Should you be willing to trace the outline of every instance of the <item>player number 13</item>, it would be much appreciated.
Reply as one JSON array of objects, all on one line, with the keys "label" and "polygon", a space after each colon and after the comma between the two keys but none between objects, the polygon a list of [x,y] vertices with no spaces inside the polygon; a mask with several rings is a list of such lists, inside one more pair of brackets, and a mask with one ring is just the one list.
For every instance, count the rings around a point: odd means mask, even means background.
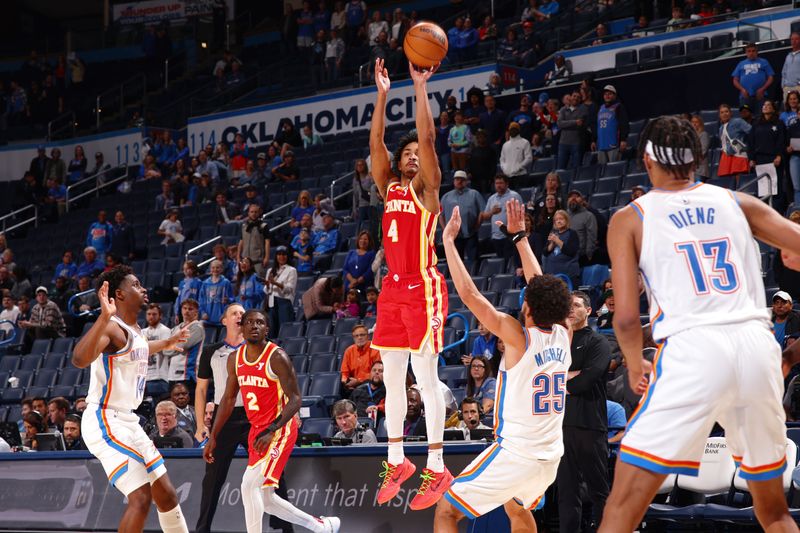
[{"label": "player number 13", "polygon": [[736,266],[729,260],[729,253],[730,241],[725,238],[720,240],[690,241],[675,244],[675,251],[683,255],[689,268],[696,293],[702,295],[709,294],[711,289],[719,293],[726,294],[736,291],[738,287],[738,278]]}]

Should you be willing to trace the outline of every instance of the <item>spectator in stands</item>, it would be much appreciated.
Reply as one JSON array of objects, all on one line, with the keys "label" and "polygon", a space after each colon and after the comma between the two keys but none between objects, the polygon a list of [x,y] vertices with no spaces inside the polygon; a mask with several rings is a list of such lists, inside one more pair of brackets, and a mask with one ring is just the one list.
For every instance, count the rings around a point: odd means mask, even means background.
[{"label": "spectator in stands", "polygon": [[495,193],[489,197],[486,203],[486,209],[481,215],[479,219],[481,223],[487,220],[491,220],[491,240],[493,249],[498,256],[507,260],[512,257],[515,257],[515,250],[512,243],[505,236],[502,232],[497,222],[502,222],[504,225],[507,221],[506,208],[506,203],[508,200],[515,199],[523,203],[519,194],[509,188],[509,181],[508,177],[502,174],[498,174],[494,179]]},{"label": "spectator in stands", "polygon": [[[789,159],[789,172],[794,193],[794,207],[800,206],[800,150],[795,150],[792,146],[792,141],[800,138],[800,110],[796,116],[795,120],[788,120],[789,124],[786,129],[786,141],[787,145],[786,149]],[[787,101],[792,98],[796,100],[800,99],[800,95],[795,91],[792,91]]]},{"label": "spectator in stands", "polygon": [[177,208],[173,208],[167,213],[165,218],[161,223],[156,233],[163,238],[160,244],[165,245],[182,242],[186,239],[183,234],[183,227],[178,217],[180,213]]},{"label": "spectator in stands", "polygon": [[[364,318],[373,317],[371,318],[377,317],[377,303],[379,295],[378,289],[374,287],[368,287],[366,290],[366,302],[364,305]],[[375,262],[373,259],[373,266]],[[377,259],[377,253],[376,256]]]},{"label": "spectator in stands", "polygon": [[572,73],[571,63],[567,61],[562,54],[554,54],[554,65],[553,69],[545,74],[545,85],[553,85],[568,80]]},{"label": "spectator in stands", "polygon": [[262,178],[261,174],[256,169],[256,163],[252,160],[247,160],[245,164],[245,169],[242,174],[237,180],[239,187],[244,188],[251,186],[255,187],[256,189],[261,188],[263,190],[267,180]]},{"label": "spectator in stands", "polygon": [[13,332],[18,320],[20,313],[19,309],[16,304],[16,299],[8,292],[4,292],[2,298],[2,304],[3,308],[0,312],[0,329],[6,336]]},{"label": "spectator in stands", "polygon": [[710,175],[708,160],[708,154],[710,146],[710,138],[708,134],[705,130],[705,126],[702,118],[698,115],[692,115],[691,122],[700,139],[701,151],[703,156],[702,160],[698,162],[695,172],[696,178],[702,181],[706,181]]},{"label": "spectator in stands", "polygon": [[344,290],[349,292],[349,289],[354,288],[362,291],[373,284],[374,279],[371,265],[375,257],[374,244],[368,231],[362,230],[358,235],[356,241],[356,249],[349,251],[342,268],[344,280]]},{"label": "spectator in stands", "polygon": [[361,315],[360,296],[357,289],[350,289],[346,294],[344,303],[339,308],[336,312],[336,319],[347,318],[359,318]]},{"label": "spectator in stands", "polygon": [[92,290],[91,279],[87,276],[82,276],[78,278],[77,289],[77,293],[87,293],[76,299],[72,306],[71,312],[82,313],[100,308],[99,301],[95,292],[87,292]]},{"label": "spectator in stands", "polygon": [[751,168],[755,169],[756,165],[773,164],[779,172],[786,143],[786,130],[783,122],[778,119],[775,107],[772,101],[766,100],[763,104],[760,117],[753,124],[747,138],[748,156]]},{"label": "spectator in stands", "polygon": [[561,178],[557,172],[549,172],[545,178],[544,189],[535,196],[527,205],[527,209],[533,211],[534,215],[538,215],[541,210],[545,208],[547,196],[552,195],[556,197],[556,202],[559,209],[566,203],[562,196],[561,185]]},{"label": "spectator in stands", "polygon": [[197,418],[194,408],[190,403],[190,398],[189,391],[184,383],[179,382],[173,384],[170,390],[170,400],[176,405],[176,415],[178,427],[191,435],[195,434],[197,427]]},{"label": "spectator in stands", "polygon": [[201,151],[198,155],[198,164],[196,170],[201,176],[205,173],[207,173],[212,182],[215,186],[219,184],[220,179],[219,172],[219,168],[215,162],[210,160],[208,155],[205,151]]},{"label": "spectator in stands", "polygon": [[297,47],[302,50],[312,46],[314,37],[314,15],[312,10],[310,1],[304,0],[302,4],[302,9],[298,11],[296,19],[297,27]]},{"label": "spectator in stands", "polygon": [[284,6],[284,11],[281,20],[281,52],[284,54],[288,54],[296,50],[296,42],[298,30],[297,22],[293,7],[291,3],[286,3]]},{"label": "spectator in stands", "polygon": [[18,299],[24,295],[29,296],[33,295],[33,289],[26,269],[20,265],[15,265],[12,270],[12,276],[14,280],[14,283],[11,288],[10,292],[14,298]]},{"label": "spectator in stands", "polygon": [[330,39],[326,42],[325,55],[326,81],[330,82],[334,82],[339,79],[342,69],[342,65],[345,52],[345,44],[343,40],[340,36],[339,30],[333,28],[330,32]]},{"label": "spectator in stands", "polygon": [[497,26],[494,21],[491,15],[486,15],[483,20],[482,24],[478,29],[478,33],[479,41],[482,42],[489,40],[493,40],[497,38]]},{"label": "spectator in stands", "polygon": [[295,228],[300,228],[302,219],[307,215],[309,218],[313,213],[314,209],[309,191],[303,189],[298,195],[295,207],[292,208],[291,215],[290,227]]},{"label": "spectator in stands", "polygon": [[479,124],[481,114],[487,111],[483,104],[484,96],[482,90],[477,87],[472,87],[467,92],[467,102],[461,106],[464,117],[464,121],[470,128],[473,133],[477,131]]},{"label": "spectator in stands", "polygon": [[228,200],[224,191],[219,191],[215,194],[216,208],[216,216],[217,224],[220,225],[229,223],[241,220],[242,216],[239,206],[233,202]]},{"label": "spectator in stands", "polygon": [[578,236],[579,242],[579,259],[582,266],[590,264],[598,246],[598,227],[597,222],[594,216],[584,205],[584,198],[580,191],[576,190],[571,190],[568,195],[568,210],[570,217],[570,229]]},{"label": "spectator in stands", "polygon": [[52,222],[56,222],[66,211],[66,195],[67,191],[65,186],[52,179],[47,179],[47,192],[43,199],[44,205],[44,215],[46,219]]},{"label": "spectator in stands", "polygon": [[536,210],[534,216],[531,221],[532,227],[531,237],[532,247],[537,258],[541,258],[547,244],[548,236],[552,233],[555,214],[558,210],[562,209],[560,195],[552,193],[546,193],[541,207]]},{"label": "spectator in stands", "polygon": [[440,164],[441,169],[443,174],[448,174],[451,169],[451,159],[449,141],[449,134],[452,127],[449,114],[447,110],[442,110],[439,116],[439,123],[436,128],[435,150]]},{"label": "spectator in stands", "polygon": [[175,335],[182,327],[192,324],[189,330],[189,338],[180,346],[181,350],[166,350],[161,353],[166,359],[165,364],[167,368],[167,379],[171,387],[176,382],[183,382],[193,391],[196,384],[196,368],[205,338],[205,331],[203,323],[199,321],[200,306],[195,299],[185,299],[181,305],[181,312],[182,322],[171,329],[170,336]]},{"label": "spectator in stands", "polygon": [[302,142],[303,147],[307,150],[311,148],[324,146],[323,140],[319,134],[313,132],[312,127],[310,123],[306,123],[303,127],[301,135]]},{"label": "spectator in stands", "polygon": [[112,226],[111,239],[111,246],[110,250],[116,257],[120,258],[124,261],[131,261],[135,256],[135,239],[134,230],[131,224],[126,221],[124,213],[120,210],[115,213],[115,221]]},{"label": "spectator in stands", "polygon": [[470,433],[471,430],[476,430],[491,429],[481,422],[484,413],[480,402],[474,398],[470,397],[465,397],[461,403],[461,419],[456,427],[457,429],[461,429],[464,433],[466,440],[471,440]]},{"label": "spectator in stands", "polygon": [[626,109],[617,98],[616,88],[612,85],[606,85],[603,89],[603,105],[598,109],[596,124],[596,128],[593,128],[594,136],[591,149],[598,152],[598,163],[603,164],[620,160],[621,155],[627,148],[627,139],[630,130],[629,121]]},{"label": "spectator in stands", "polygon": [[33,174],[37,183],[42,184],[45,182],[45,177],[50,159],[46,156],[46,149],[45,145],[41,144],[37,146],[37,156],[30,161],[29,172]]},{"label": "spectator in stands", "polygon": [[66,177],[66,167],[65,163],[61,158],[61,151],[58,147],[51,150],[51,156],[47,163],[44,177],[55,179],[58,183],[63,183]]},{"label": "spectator in stands", "polygon": [[19,183],[19,191],[17,196],[12,203],[13,206],[18,207],[23,207],[32,204],[40,204],[45,193],[44,188],[37,183],[36,179],[32,173],[26,172]]},{"label": "spectator in stands", "polygon": [[497,58],[499,62],[517,64],[520,56],[520,42],[517,38],[517,34],[515,30],[511,28],[507,28],[506,37],[498,42],[497,49]]},{"label": "spectator in stands", "polygon": [[266,307],[270,315],[271,327],[270,331],[272,336],[277,336],[283,323],[293,321],[295,316],[294,311],[294,304],[297,279],[297,270],[290,264],[288,248],[279,245],[276,249],[275,260],[266,273],[263,290],[266,295]]},{"label": "spectator in stands", "polygon": [[233,289],[230,281],[223,276],[223,263],[216,259],[211,262],[211,276],[203,281],[200,291],[199,306],[201,319],[211,324],[215,325],[219,324],[225,307],[233,300]]},{"label": "spectator in stands", "polygon": [[87,177],[94,176],[98,176],[98,184],[105,183],[105,176],[100,176],[111,169],[111,165],[104,162],[104,158],[103,153],[99,151],[95,153],[95,160],[94,167],[87,172]]},{"label": "spectator in stands", "polygon": [[327,32],[331,29],[331,12],[327,8],[325,0],[320,0],[318,3],[318,8],[313,15],[313,30],[316,32],[321,30]]},{"label": "spectator in stands", "polygon": [[[355,163],[353,182],[353,215],[356,220],[365,221],[370,220],[373,207],[373,198],[372,189],[374,185],[374,180],[364,159],[357,159]],[[313,216],[313,205],[310,212]]]},{"label": "spectator in stands", "polygon": [[595,29],[595,37],[591,44],[595,46],[606,43],[610,40],[608,37],[608,30],[605,24],[599,23]]},{"label": "spectator in stands", "polygon": [[252,260],[254,269],[259,275],[263,275],[269,260],[270,252],[270,233],[269,228],[265,222],[261,219],[262,213],[261,208],[257,205],[251,204],[248,208],[247,217],[243,223],[241,229],[241,239],[238,244],[237,253],[236,257],[239,261],[243,257],[248,257]]},{"label": "spectator in stands", "polygon": [[792,309],[793,303],[792,297],[786,291],[777,291],[773,297],[772,302],[772,318],[774,335],[779,344],[783,345],[784,341],[786,337],[800,331],[800,314]]},{"label": "spectator in stands", "polygon": [[454,173],[453,182],[453,189],[442,196],[441,201],[442,216],[439,223],[443,227],[452,215],[454,208],[458,205],[462,222],[459,236],[455,241],[455,245],[464,259],[466,264],[470,266],[478,259],[478,233],[482,218],[482,214],[485,208],[485,203],[481,194],[468,186],[467,175],[463,170],[458,170]]},{"label": "spectator in stands", "polygon": [[31,404],[32,409],[41,415],[43,419],[45,418],[48,413],[47,402],[45,398],[40,396],[32,398],[32,406]]},{"label": "spectator in stands", "polygon": [[30,299],[28,296],[22,296],[17,302],[18,307],[20,312],[18,319],[17,325],[19,326],[19,322],[25,320],[29,320],[31,316],[31,312]]},{"label": "spectator in stands", "polygon": [[13,273],[14,268],[17,266],[14,259],[14,252],[10,248],[6,248],[0,255],[0,264],[6,267]]},{"label": "spectator in stands", "polygon": [[367,31],[369,46],[375,46],[378,42],[378,37],[381,32],[385,32],[388,37],[389,29],[387,22],[383,19],[380,10],[375,10],[372,15],[372,19],[368,25]]},{"label": "spectator in stands", "polygon": [[383,364],[379,358],[372,362],[369,373],[369,378],[365,382],[353,389],[350,395],[350,399],[355,405],[357,415],[361,417],[369,417],[376,421],[378,416],[382,416],[385,412],[385,399],[386,393],[385,386],[383,382],[383,373],[384,369]]},{"label": "spectator in stands", "polygon": [[[145,395],[150,396],[157,400],[168,393],[169,389],[167,381],[169,362],[162,352],[150,352],[148,359],[148,363],[145,388]],[[171,329],[162,323],[162,312],[161,308],[158,304],[152,303],[147,306],[147,310],[145,316],[147,327],[142,329],[142,333],[148,342],[169,339]],[[176,320],[179,320],[179,314],[176,314]]]},{"label": "spectator in stands", "polygon": [[464,17],[459,16],[453,21],[454,26],[447,30],[448,48],[447,58],[452,62],[458,62],[461,60],[460,55],[462,46],[461,45],[461,39],[464,21]]},{"label": "spectator in stands", "polygon": [[311,243],[314,249],[314,258],[322,255],[334,253],[338,249],[340,235],[339,231],[336,227],[336,222],[332,214],[326,210],[321,213],[323,224],[323,229],[314,231]]},{"label": "spectator in stands", "polygon": [[86,407],[86,398],[81,396],[76,399],[74,403],[74,409],[76,413],[82,413],[85,411]]},{"label": "spectator in stands", "polygon": [[302,146],[302,140],[299,134],[295,128],[294,123],[290,120],[284,119],[277,132],[272,143],[278,151],[281,157],[285,159],[288,154],[286,153],[293,148],[297,148]]},{"label": "spectator in stands", "polygon": [[18,321],[18,326],[29,331],[27,338],[32,342],[33,339],[51,339],[65,336],[66,332],[66,328],[62,314],[56,303],[48,300],[48,292],[46,287],[40,286],[36,290],[36,299],[37,303],[32,307],[30,319]]},{"label": "spectator in stands", "polygon": [[688,22],[684,17],[683,10],[681,6],[672,6],[672,15],[667,24],[666,32],[671,32],[680,30],[688,27]]},{"label": "spectator in stands", "polygon": [[347,12],[345,9],[344,2],[340,0],[337,0],[334,5],[334,9],[331,15],[330,22],[330,29],[339,31],[341,35],[344,35],[347,23]]},{"label": "spectator in stands", "polygon": [[479,129],[475,135],[476,145],[472,149],[469,160],[468,168],[472,183],[475,185],[477,190],[482,193],[487,193],[491,191],[493,184],[493,179],[496,174],[497,163],[499,154],[489,145],[487,135],[485,130]]},{"label": "spectator in stands", "polygon": [[283,161],[272,170],[272,175],[275,180],[285,182],[295,181],[300,179],[300,170],[295,161],[294,151],[288,150],[283,153]]},{"label": "spectator in stands", "polygon": [[645,37],[653,34],[650,28],[650,22],[647,16],[642,15],[638,17],[638,23],[631,28],[631,37],[636,38]]},{"label": "spectator in stands", "polygon": [[544,262],[543,271],[549,274],[564,274],[570,278],[574,286],[577,286],[580,273],[579,259],[580,247],[579,239],[576,233],[570,229],[570,216],[565,210],[558,210],[553,217],[553,229],[547,238],[543,255]]},{"label": "spectator in stands", "polygon": [[159,134],[155,134],[155,143],[150,153],[155,157],[158,165],[165,167],[171,166],[174,162],[177,156],[177,148],[171,137],[170,131],[166,129]]},{"label": "spectator in stands", "polygon": [[532,22],[528,21],[523,23],[523,33],[520,39],[518,55],[518,65],[527,68],[531,68],[536,64],[543,49],[542,40],[534,31]]},{"label": "spectator in stands", "polygon": [[795,90],[788,91],[784,101],[784,111],[780,113],[779,118],[787,128],[800,119],[800,92]]},{"label": "spectator in stands", "polygon": [[424,407],[422,402],[420,393],[417,389],[412,387],[407,389],[406,393],[407,397],[407,412],[403,427],[403,436],[414,436],[423,437],[427,436],[426,422],[423,412]]},{"label": "spectator in stands", "polygon": [[158,403],[155,410],[156,426],[149,435],[152,439],[163,438],[176,438],[180,443],[182,448],[193,448],[193,442],[192,436],[184,430],[178,427],[177,412],[177,408],[174,402],[169,400],[165,400]]},{"label": "spectator in stands", "polygon": [[175,196],[172,191],[172,183],[166,179],[161,182],[161,193],[156,196],[154,211],[161,212],[170,211],[177,203]]},{"label": "spectator in stands", "polygon": [[105,266],[103,262],[98,259],[96,249],[92,246],[87,246],[84,250],[84,262],[78,266],[75,276],[78,277],[86,276],[93,278],[104,270]]},{"label": "spectator in stands", "polygon": [[734,175],[738,182],[738,175],[749,172],[749,165],[747,157],[747,141],[751,128],[750,124],[740,118],[732,117],[731,108],[726,104],[721,104],[719,110],[721,152],[719,166],[717,173],[720,177]]},{"label": "spectator in stands", "polygon": [[313,215],[305,213],[301,218],[298,226],[293,229],[291,233],[292,235],[292,247],[295,247],[294,241],[297,240],[297,237],[300,231],[304,229],[308,231],[309,237],[312,235],[313,223]]},{"label": "spectator in stands", "polygon": [[341,377],[344,396],[349,397],[354,389],[372,378],[372,369],[375,362],[380,360],[380,354],[377,349],[372,348],[367,327],[361,324],[352,327],[352,333],[354,344],[350,345],[344,352],[341,365]]},{"label": "spectator in stands", "polygon": [[473,355],[469,365],[466,389],[466,395],[473,398],[481,404],[484,413],[491,413],[494,407],[495,399],[496,380],[493,375],[492,368],[487,357],[480,355]]},{"label": "spectator in stands", "polygon": [[790,91],[800,91],[800,32],[793,31],[790,36],[791,50],[787,53],[781,73],[781,82],[783,99],[788,101]]},{"label": "spectator in stands", "polygon": [[555,0],[543,0],[543,2],[534,12],[534,16],[536,20],[540,22],[551,18],[555,16],[558,12],[560,7],[559,3]]},{"label": "spectator in stands", "polygon": [[450,128],[448,136],[448,144],[450,148],[450,157],[451,165],[453,170],[466,170],[470,153],[472,140],[471,131],[468,125],[464,123],[464,114],[460,111],[456,111],[454,116],[455,124]]},{"label": "spectator in stands", "polygon": [[38,449],[38,442],[36,436],[39,433],[48,433],[48,428],[45,422],[45,417],[36,410],[33,410],[22,416],[22,419],[24,424],[25,434],[23,435],[22,442],[23,447],[27,448],[34,451]]},{"label": "spectator in stands", "polygon": [[583,140],[586,122],[587,111],[585,107],[580,101],[580,91],[574,91],[569,96],[569,104],[562,107],[558,114],[558,119],[557,123],[560,134],[558,146],[558,154],[557,169],[569,169],[576,168],[581,164],[583,155]]},{"label": "spectator in stands", "polygon": [[582,501],[579,490],[579,485],[583,479],[588,486],[588,498],[592,503],[592,514],[594,523],[599,524],[608,493],[608,457],[605,376],[610,357],[610,347],[605,337],[593,331],[588,325],[588,318],[591,313],[591,304],[588,295],[576,290],[573,295],[571,312],[568,319],[574,332],[571,345],[572,361],[570,368],[570,378],[567,382],[567,395],[565,407],[564,430],[565,453],[558,468],[557,481],[559,489],[559,509],[560,531],[566,533],[580,530]]},{"label": "spectator in stands", "polygon": [[499,153],[501,146],[504,136],[506,119],[506,113],[500,109],[496,107],[496,101],[493,96],[487,95],[484,99],[484,103],[486,110],[480,114],[479,121],[480,128],[486,130],[488,141]]},{"label": "spectator in stands", "polygon": [[78,450],[85,450],[87,449],[83,441],[81,431],[81,414],[71,413],[66,415],[63,427],[63,435],[66,448],[67,451]]},{"label": "spectator in stands", "polygon": [[371,443],[377,443],[377,439],[372,429],[359,424],[354,403],[347,399],[337,401],[332,408],[332,414],[339,431],[333,437],[339,439],[345,438],[351,439],[353,443],[360,443],[364,444]]},{"label": "spectator in stands", "polygon": [[67,169],[67,182],[71,184],[81,180],[85,177],[87,166],[87,160],[85,156],[84,150],[81,145],[77,145],[74,149],[74,157],[70,162]]},{"label": "spectator in stands", "polygon": [[98,260],[103,260],[107,252],[110,251],[112,239],[112,225],[107,222],[105,210],[98,211],[97,221],[91,224],[88,231],[86,241],[86,245],[95,249]]},{"label": "spectator in stands", "polygon": [[231,176],[234,178],[239,178],[244,174],[247,162],[249,159],[249,149],[245,141],[244,137],[241,133],[237,133],[232,147],[231,156]]},{"label": "spectator in stands", "polygon": [[264,285],[259,281],[258,276],[253,267],[253,262],[249,257],[243,256],[239,262],[239,267],[234,286],[235,301],[239,302],[246,310],[251,309],[259,309],[262,307],[264,298]]},{"label": "spectator in stands", "polygon": [[153,155],[148,153],[144,158],[142,165],[140,166],[139,179],[147,180],[148,179],[160,179],[162,175],[161,171],[157,165],[156,159]]},{"label": "spectator in stands", "polygon": [[530,99],[528,95],[523,95],[520,100],[520,107],[509,113],[507,117],[508,123],[515,122],[520,125],[520,136],[524,139],[530,139],[533,133],[541,130],[541,125],[530,109]]},{"label": "spectator in stands", "polygon": [[63,397],[59,396],[48,401],[48,414],[47,421],[48,425],[51,430],[57,430],[63,434],[64,429],[64,424],[67,414],[70,409],[70,403]]},{"label": "spectator in stands", "polygon": [[185,277],[179,282],[177,297],[175,301],[173,315],[174,315],[176,324],[180,322],[180,312],[183,302],[189,299],[195,300],[199,300],[199,295],[202,284],[202,280],[198,279],[198,269],[194,260],[187,260],[183,265],[183,272]]},{"label": "spectator in stands", "polygon": [[520,124],[516,122],[511,122],[508,127],[508,140],[503,144],[500,159],[500,166],[503,173],[511,178],[516,177],[525,176],[529,173],[532,162],[532,156],[530,142],[520,135]]},{"label": "spectator in stands", "polygon": [[739,101],[741,105],[748,104],[752,108],[760,110],[768,89],[773,82],[774,72],[770,64],[767,60],[758,57],[758,49],[756,43],[750,43],[745,48],[746,58],[739,62],[731,75],[734,87],[740,92]]},{"label": "spectator in stands", "polygon": [[473,61],[477,56],[477,50],[479,39],[478,31],[474,28],[473,23],[471,18],[467,17],[464,21],[462,29],[460,33],[458,42],[459,46],[459,57],[460,61]]},{"label": "spectator in stands", "polygon": [[77,271],[77,267],[73,262],[73,255],[70,250],[66,250],[62,256],[62,262],[55,266],[54,270],[54,274],[51,282],[55,283],[55,280],[59,277],[65,277],[69,279],[75,279]]},{"label": "spectator in stands", "polygon": [[297,261],[297,272],[310,273],[312,270],[313,246],[311,244],[311,232],[306,228],[304,226],[294,238],[291,245],[293,250],[293,256]]},{"label": "spectator in stands", "polygon": [[470,365],[474,356],[482,356],[491,361],[495,351],[498,338],[490,332],[482,323],[478,322],[477,325],[478,335],[474,340],[469,354],[462,357],[462,363],[470,367]]},{"label": "spectator in stands", "polygon": [[310,76],[311,82],[314,87],[319,87],[325,82],[326,76],[326,64],[325,57],[327,46],[326,33],[323,29],[316,32],[312,45],[308,51],[308,60],[310,71]]},{"label": "spectator in stands", "polygon": [[302,306],[306,320],[331,317],[336,310],[340,307],[342,301],[343,291],[343,283],[341,277],[321,277],[315,281],[313,285],[302,295]]},{"label": "spectator in stands", "polygon": [[210,177],[207,172],[203,174],[195,173],[192,176],[193,184],[196,188],[196,199],[195,197],[196,204],[210,203],[215,201],[215,192]]}]

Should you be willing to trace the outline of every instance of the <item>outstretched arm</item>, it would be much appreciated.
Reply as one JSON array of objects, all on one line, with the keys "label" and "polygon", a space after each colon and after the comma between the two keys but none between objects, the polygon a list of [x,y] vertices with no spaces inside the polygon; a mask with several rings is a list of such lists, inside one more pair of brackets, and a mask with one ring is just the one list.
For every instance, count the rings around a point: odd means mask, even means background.
[{"label": "outstretched arm", "polygon": [[[522,263],[523,271],[526,282],[535,276],[542,275],[542,269],[531,248],[528,239],[524,237],[517,240],[516,247]],[[525,231],[525,209],[522,203],[513,197],[512,199],[506,202],[506,210],[508,223],[507,228],[510,234],[514,234]],[[502,224],[499,220],[497,224]]]},{"label": "outstretched arm", "polygon": [[387,188],[391,173],[391,165],[384,140],[385,114],[387,97],[390,87],[390,82],[388,71],[384,66],[383,58],[377,58],[375,64],[375,81],[378,92],[372,117],[370,133],[370,154],[371,172],[379,194],[385,199]]},{"label": "outstretched arm", "polygon": [[416,126],[418,138],[418,150],[420,169],[418,176],[421,180],[425,190],[431,192],[430,198],[435,198],[438,206],[438,196],[441,183],[441,173],[435,148],[435,129],[427,92],[427,82],[436,71],[439,65],[434,66],[427,70],[419,70],[409,62],[409,70],[413,83],[416,100]]},{"label": "outstretched arm", "polygon": [[455,239],[458,235],[461,223],[459,208],[455,207],[448,223],[443,233],[443,239],[447,262],[454,285],[462,301],[473,313],[478,321],[494,334],[503,340],[506,345],[515,348],[515,352],[521,354],[525,352],[525,336],[519,322],[511,316],[497,311],[494,307],[480,292],[475,285],[462,260],[455,246]]}]

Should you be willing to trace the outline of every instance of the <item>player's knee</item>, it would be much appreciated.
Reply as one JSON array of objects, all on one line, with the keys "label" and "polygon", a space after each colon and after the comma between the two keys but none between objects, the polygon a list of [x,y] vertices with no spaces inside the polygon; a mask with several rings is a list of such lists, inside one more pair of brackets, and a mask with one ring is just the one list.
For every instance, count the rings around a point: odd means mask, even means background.
[{"label": "player's knee", "polygon": [[152,502],[152,496],[149,485],[144,485],[127,495],[128,503],[128,507],[140,513],[146,513],[148,512]]},{"label": "player's knee", "polygon": [[448,501],[442,497],[437,504],[435,515],[435,520],[459,521],[464,515]]}]

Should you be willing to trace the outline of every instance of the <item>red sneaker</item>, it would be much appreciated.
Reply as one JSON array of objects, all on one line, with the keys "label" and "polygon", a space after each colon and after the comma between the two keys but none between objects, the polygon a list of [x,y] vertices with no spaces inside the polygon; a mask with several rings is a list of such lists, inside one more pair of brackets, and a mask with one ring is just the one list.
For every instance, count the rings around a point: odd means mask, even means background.
[{"label": "red sneaker", "polygon": [[415,473],[416,469],[413,463],[405,457],[403,463],[396,465],[391,464],[385,461],[382,464],[384,471],[379,474],[383,481],[377,497],[377,501],[379,505],[387,502],[394,498],[398,493],[402,484]]},{"label": "red sneaker", "polygon": [[413,510],[421,510],[435,505],[453,483],[454,478],[446,467],[443,472],[436,473],[427,468],[423,469],[421,476],[422,481],[418,492],[412,500],[409,507]]}]

